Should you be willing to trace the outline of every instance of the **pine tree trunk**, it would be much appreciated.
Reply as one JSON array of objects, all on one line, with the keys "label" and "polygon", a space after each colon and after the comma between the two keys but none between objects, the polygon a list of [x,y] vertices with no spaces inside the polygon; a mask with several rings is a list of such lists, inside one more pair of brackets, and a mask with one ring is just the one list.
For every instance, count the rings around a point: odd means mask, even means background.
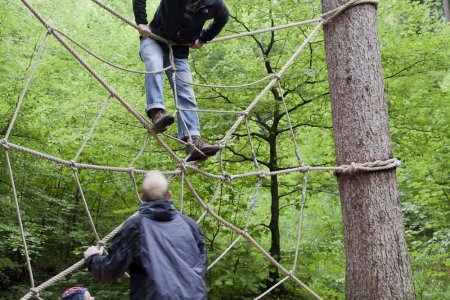
[{"label": "pine tree trunk", "polygon": [[[336,160],[338,165],[387,159],[392,158],[391,140],[388,125],[388,117],[377,32],[376,7],[369,3],[351,8],[324,26],[324,30],[336,150]],[[346,284],[345,289],[346,299],[415,299],[413,283],[404,232],[403,218],[398,197],[395,169],[385,171],[339,175],[338,179],[343,217],[346,261]],[[344,3],[348,0],[321,0],[324,13]]]},{"label": "pine tree trunk", "polygon": [[446,22],[450,22],[450,9],[449,0],[443,0],[444,17]]}]

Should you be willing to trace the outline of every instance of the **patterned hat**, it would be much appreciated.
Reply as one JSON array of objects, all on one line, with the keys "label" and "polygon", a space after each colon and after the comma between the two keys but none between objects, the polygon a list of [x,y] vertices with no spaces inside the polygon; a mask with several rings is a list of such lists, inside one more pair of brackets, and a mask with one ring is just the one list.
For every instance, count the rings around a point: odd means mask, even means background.
[{"label": "patterned hat", "polygon": [[88,290],[87,288],[79,287],[72,287],[64,292],[61,299],[66,300],[83,300],[85,294]]}]

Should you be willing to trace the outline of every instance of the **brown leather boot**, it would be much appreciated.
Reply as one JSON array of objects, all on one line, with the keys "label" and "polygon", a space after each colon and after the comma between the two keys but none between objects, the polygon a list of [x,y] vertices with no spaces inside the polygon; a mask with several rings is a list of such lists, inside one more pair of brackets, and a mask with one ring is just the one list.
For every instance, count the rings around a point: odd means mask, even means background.
[{"label": "brown leather boot", "polygon": [[165,110],[158,108],[154,108],[156,109],[151,109],[148,111],[146,111],[148,117],[152,120],[155,132],[160,133],[166,130],[168,126],[169,126],[174,123],[174,118],[171,114],[166,114]]},{"label": "brown leather boot", "polygon": [[[188,157],[187,161],[193,161],[204,160],[211,156],[213,156],[220,150],[220,146],[216,145],[210,145],[204,142],[200,137],[201,136],[191,136],[192,140],[192,144],[198,149],[195,149],[191,144],[187,145],[186,150],[186,155],[190,156]],[[188,141],[188,137],[186,137],[182,140],[186,142]],[[200,150],[201,152],[197,151]]]}]

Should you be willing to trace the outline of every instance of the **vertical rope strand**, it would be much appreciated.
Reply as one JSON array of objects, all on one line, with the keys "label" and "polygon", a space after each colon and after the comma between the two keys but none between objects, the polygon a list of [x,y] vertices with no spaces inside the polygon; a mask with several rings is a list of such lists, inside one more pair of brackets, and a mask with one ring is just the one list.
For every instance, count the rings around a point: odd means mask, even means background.
[{"label": "vertical rope strand", "polygon": [[255,192],[253,196],[247,213],[246,222],[245,226],[244,231],[247,232],[249,224],[249,222],[255,206],[257,198],[259,194],[260,188],[262,184],[263,179],[261,178],[259,178],[259,179],[256,186]]},{"label": "vertical rope strand", "polygon": [[288,122],[290,131],[294,145],[295,152],[296,158],[297,156],[298,163],[300,167],[303,166],[303,162],[300,155],[298,148],[298,145],[295,136],[289,113],[285,100],[283,92],[280,81],[278,83],[279,94],[280,93],[282,101],[286,115]]},{"label": "vertical rope strand", "polygon": [[255,167],[257,171],[260,171],[256,155],[252,142],[251,136],[250,131],[251,133],[249,126],[248,119],[246,116],[245,121],[246,129],[250,147],[251,149],[251,154]]},{"label": "vertical rope strand", "polygon": [[297,238],[295,250],[295,255],[292,269],[293,273],[297,267],[299,252],[301,236],[301,232],[303,220],[303,214],[306,201],[306,197],[307,181],[308,173],[306,172],[305,171],[302,187],[301,205],[299,213],[297,228]]},{"label": "vertical rope strand", "polygon": [[100,238],[98,234],[92,217],[86,200],[77,174],[77,169],[75,168],[73,168],[73,174],[79,191],[85,210],[87,217],[88,217],[91,228],[97,242],[101,241],[100,240]]},{"label": "vertical rope strand", "polygon": [[73,159],[74,162],[76,162],[84,149],[93,132],[102,116],[109,102],[109,99],[108,99],[106,100],[105,100],[99,112],[90,129],[88,133],[84,139],[81,146]]},{"label": "vertical rope strand", "polygon": [[276,83],[279,79],[293,63],[296,58],[300,55],[302,51],[308,44],[322,26],[323,21],[319,22],[313,30],[304,41],[296,51],[277,74],[277,77],[271,80],[269,83],[253,101],[246,109],[240,117],[236,121],[228,131],[225,135],[220,142],[224,144],[232,135],[237,129],[244,119],[246,115],[248,115],[259,102],[271,89]]},{"label": "vertical rope strand", "polygon": [[184,178],[185,174],[184,170],[182,170],[180,178],[180,212],[183,213],[184,205]]},{"label": "vertical rope strand", "polygon": [[33,65],[30,73],[28,77],[25,85],[20,95],[12,118],[10,122],[4,138],[6,140],[7,140],[11,132],[17,117],[26,93],[33,77],[36,69],[41,59],[44,50],[46,45],[47,39],[49,34],[50,33],[46,32],[39,50],[35,61]]},{"label": "vertical rope strand", "polygon": [[[208,207],[211,207],[212,205],[218,197],[219,194],[222,195],[223,182],[221,180],[215,190],[214,194],[211,200],[208,204]],[[207,211],[205,209],[204,211],[200,217],[197,221],[197,223],[198,223],[202,222],[206,215],[207,215]]]},{"label": "vertical rope strand", "polygon": [[145,147],[146,149],[148,143],[149,135],[145,135],[142,147],[141,148],[137,155],[134,157],[129,166],[130,167],[132,167],[135,163],[138,160],[145,150]]},{"label": "vertical rope strand", "polygon": [[22,221],[20,208],[18,200],[17,193],[15,185],[13,173],[9,156],[7,148],[5,151],[5,157],[7,164],[8,171],[10,179],[12,192],[13,194],[13,198],[16,210],[16,214],[19,226],[22,242],[24,247],[24,251],[30,280],[31,287],[34,288],[35,286],[33,274],[31,264],[31,260],[29,254],[24,230]]}]

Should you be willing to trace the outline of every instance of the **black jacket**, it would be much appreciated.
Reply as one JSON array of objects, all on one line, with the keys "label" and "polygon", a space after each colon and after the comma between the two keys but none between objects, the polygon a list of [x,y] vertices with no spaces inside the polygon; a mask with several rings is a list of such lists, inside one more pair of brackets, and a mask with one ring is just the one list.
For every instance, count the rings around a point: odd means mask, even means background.
[{"label": "black jacket", "polygon": [[[229,18],[229,13],[227,8],[222,0],[161,0],[160,4],[149,26],[152,32],[173,42],[179,44],[191,44],[198,38],[204,42],[210,41],[220,32],[227,22]],[[146,0],[133,0],[133,8],[136,24],[148,24],[146,10]],[[174,47],[174,56],[180,58],[188,58],[189,47],[178,46],[180,47]],[[208,19],[214,19],[206,29],[202,29]],[[190,3],[195,3],[191,6],[188,6]]]},{"label": "black jacket", "polygon": [[96,254],[89,257],[87,263],[89,271],[100,281],[114,281],[128,271],[130,275],[130,300],[141,300],[162,299],[166,300],[191,299],[207,299],[207,293],[204,278],[207,265],[206,247],[203,234],[197,223],[177,211],[170,200],[158,200],[148,202],[140,205],[138,215],[125,222],[124,226],[114,238],[106,256]]}]

